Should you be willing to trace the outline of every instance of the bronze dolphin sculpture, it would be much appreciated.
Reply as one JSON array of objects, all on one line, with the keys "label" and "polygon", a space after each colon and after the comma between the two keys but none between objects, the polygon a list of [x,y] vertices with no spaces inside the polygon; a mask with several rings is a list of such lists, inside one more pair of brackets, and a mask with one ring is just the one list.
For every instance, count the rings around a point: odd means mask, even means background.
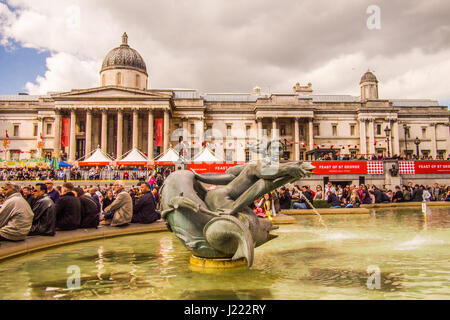
[{"label": "bronze dolphin sculpture", "polygon": [[311,174],[314,167],[306,162],[294,162],[280,163],[273,165],[262,161],[258,161],[230,168],[225,173],[215,174],[199,174],[186,170],[181,170],[171,173],[165,181],[161,190],[161,207],[162,217],[167,223],[169,230],[175,234],[194,255],[205,258],[227,258],[236,259],[245,258],[249,267],[253,264],[254,248],[276,237],[269,232],[278,228],[267,219],[259,218],[255,215],[249,206],[254,200],[279,187]]}]

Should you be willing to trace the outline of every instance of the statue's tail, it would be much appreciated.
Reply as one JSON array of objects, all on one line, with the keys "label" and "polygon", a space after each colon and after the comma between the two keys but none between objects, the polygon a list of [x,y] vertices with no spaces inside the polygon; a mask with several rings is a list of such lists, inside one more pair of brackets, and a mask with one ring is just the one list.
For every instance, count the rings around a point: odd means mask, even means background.
[{"label": "statue's tail", "polygon": [[204,227],[203,232],[207,242],[213,248],[226,254],[233,255],[231,260],[236,260],[242,258],[246,258],[248,267],[252,266],[254,254],[254,243],[249,228],[238,219],[236,217],[229,215],[224,215],[211,219]]}]

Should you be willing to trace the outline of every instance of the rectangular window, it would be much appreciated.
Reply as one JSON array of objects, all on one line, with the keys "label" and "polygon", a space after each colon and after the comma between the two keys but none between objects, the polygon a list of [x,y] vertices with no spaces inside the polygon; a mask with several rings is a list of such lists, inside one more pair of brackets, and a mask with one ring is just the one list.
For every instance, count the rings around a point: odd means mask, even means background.
[{"label": "rectangular window", "polygon": [[350,125],[350,135],[353,136],[355,135],[355,125]]},{"label": "rectangular window", "polygon": [[233,161],[233,150],[229,149],[226,149],[226,153],[225,151],[226,157],[226,161],[229,162]]},{"label": "rectangular window", "polygon": [[231,136],[232,126],[231,125],[227,125],[226,130],[227,130],[226,133],[227,136]]},{"label": "rectangular window", "polygon": [[211,125],[207,125],[206,127],[205,138],[207,140],[211,140],[212,134],[212,127]]},{"label": "rectangular window", "polygon": [[376,127],[376,129],[377,135],[381,135],[381,124],[377,124]]},{"label": "rectangular window", "polygon": [[17,124],[18,125],[14,125],[13,130],[13,136],[18,137],[19,135],[19,125]]},{"label": "rectangular window", "polygon": [[248,125],[246,127],[246,137],[250,137],[251,131],[251,127],[252,126]]},{"label": "rectangular window", "polygon": [[300,125],[299,128],[299,133],[300,137],[304,137],[305,135],[305,130],[303,129],[305,129],[303,125]]},{"label": "rectangular window", "polygon": [[195,135],[195,124],[191,124],[190,127],[190,131],[191,135]]},{"label": "rectangular window", "polygon": [[51,135],[52,133],[52,125],[51,123],[47,123],[46,128],[46,135]]},{"label": "rectangular window", "polygon": [[282,136],[286,135],[286,125],[282,124],[284,125],[281,125],[280,130],[280,135]]},{"label": "rectangular window", "polygon": [[250,161],[250,152],[247,148],[245,151],[245,161],[248,162]]},{"label": "rectangular window", "polygon": [[314,136],[319,136],[320,134],[320,129],[318,124],[317,124],[313,126],[313,132]]},{"label": "rectangular window", "polygon": [[33,132],[33,136],[36,137],[38,132],[38,125],[36,124],[34,124]]},{"label": "rectangular window", "polygon": [[337,136],[337,125],[332,125],[332,134],[333,136]]},{"label": "rectangular window", "polygon": [[422,127],[422,138],[426,138],[427,134],[427,129],[424,127]]}]

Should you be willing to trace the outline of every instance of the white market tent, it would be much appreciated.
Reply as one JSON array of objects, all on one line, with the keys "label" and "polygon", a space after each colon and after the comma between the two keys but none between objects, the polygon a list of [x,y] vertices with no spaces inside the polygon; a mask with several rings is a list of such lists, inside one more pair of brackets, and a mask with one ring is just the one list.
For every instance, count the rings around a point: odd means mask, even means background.
[{"label": "white market tent", "polygon": [[184,160],[183,156],[179,155],[177,151],[176,152],[173,148],[169,148],[167,152],[164,154],[159,156],[155,159],[154,164],[159,165],[174,165],[176,161],[177,161],[181,158],[184,162]]},{"label": "white market tent", "polygon": [[133,149],[128,152],[124,154],[122,159],[117,161],[117,165],[147,165],[148,161],[148,159],[142,152],[137,149]]},{"label": "white market tent", "polygon": [[198,155],[196,155],[192,161],[193,163],[212,162],[223,162],[223,159],[221,159],[215,156],[209,149],[210,148],[205,147]]},{"label": "white market tent", "polygon": [[83,166],[94,166],[111,165],[111,164],[114,160],[107,154],[103,152],[100,148],[97,148],[97,149],[93,151],[89,157],[85,156],[85,160],[81,161],[78,162],[78,165]]}]

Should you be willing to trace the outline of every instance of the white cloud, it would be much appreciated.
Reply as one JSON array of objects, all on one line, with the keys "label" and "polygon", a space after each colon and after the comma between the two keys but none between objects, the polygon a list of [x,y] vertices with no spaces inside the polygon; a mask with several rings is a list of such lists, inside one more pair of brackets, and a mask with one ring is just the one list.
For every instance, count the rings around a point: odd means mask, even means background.
[{"label": "white cloud", "polygon": [[[366,28],[366,9],[373,1],[350,0],[343,3],[322,0],[298,2],[261,0],[244,2],[188,0],[147,1],[131,0],[124,2],[73,0],[8,0],[13,12],[0,2],[0,31],[3,46],[10,39],[24,46],[50,51],[51,55],[47,60],[47,72],[41,77],[30,79],[26,86],[30,93],[67,90],[99,85],[99,71],[102,59],[110,49],[120,44],[122,32],[127,31],[130,45],[140,52],[146,62],[149,75],[149,85],[153,88],[194,88],[204,92],[249,92],[256,84],[266,91],[290,92],[297,81],[303,84],[311,82],[316,93],[359,95],[359,79],[368,68],[373,69],[380,82],[380,96],[386,98],[431,98],[450,99],[447,77],[450,71],[450,30],[445,13],[450,7],[449,1],[434,1],[435,6],[425,5],[418,0],[411,0],[410,10],[405,10],[404,2],[396,0],[381,3],[381,30],[371,31]],[[433,10],[437,5],[441,10]]]},{"label": "white cloud", "polygon": [[72,89],[98,86],[99,80],[99,76],[90,72],[98,66],[99,61],[91,60],[93,61],[80,60],[75,56],[65,53],[55,53],[46,59],[46,65],[48,69],[43,77],[39,76],[36,78],[35,82],[27,82],[25,86],[27,90],[30,94],[46,94],[47,92],[64,91],[69,91]]}]

